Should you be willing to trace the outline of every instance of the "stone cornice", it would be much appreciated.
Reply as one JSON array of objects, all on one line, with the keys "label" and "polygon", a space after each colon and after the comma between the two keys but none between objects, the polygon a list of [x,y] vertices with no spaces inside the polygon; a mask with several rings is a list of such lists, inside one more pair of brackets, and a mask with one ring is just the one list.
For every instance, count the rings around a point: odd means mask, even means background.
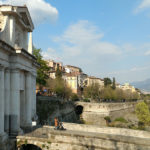
[{"label": "stone cornice", "polygon": [[16,48],[16,52],[17,54],[21,54],[29,59],[30,59],[34,60],[33,65],[37,67],[38,69],[40,66],[36,61],[36,60],[35,56],[32,55],[25,50],[21,48]]},{"label": "stone cornice", "polygon": [[29,59],[32,59],[33,61],[33,65],[37,67],[38,68],[41,66],[36,62],[36,58],[25,50],[21,48],[16,48],[16,49],[11,46],[5,42],[1,40],[0,41],[0,48],[3,49],[11,54],[15,55],[20,54],[24,56]]},{"label": "stone cornice", "polygon": [[0,48],[1,48],[7,51],[15,54],[15,49],[11,46],[5,42],[1,40],[0,41]]}]

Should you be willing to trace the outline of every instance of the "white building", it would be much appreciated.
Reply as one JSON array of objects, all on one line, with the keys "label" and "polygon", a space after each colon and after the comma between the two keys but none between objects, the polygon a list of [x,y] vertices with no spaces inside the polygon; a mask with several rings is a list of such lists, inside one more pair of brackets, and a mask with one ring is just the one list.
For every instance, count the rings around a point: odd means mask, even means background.
[{"label": "white building", "polygon": [[132,93],[135,92],[136,92],[136,91],[135,87],[129,84],[130,83],[125,83],[124,86],[123,84],[121,88],[124,90],[128,90],[132,92]]},{"label": "white building", "polygon": [[15,136],[22,131],[22,128],[31,126],[32,120],[36,115],[36,95],[35,91],[36,85],[36,69],[38,66],[35,58],[32,54],[32,32],[34,28],[30,15],[26,6],[22,7],[19,7],[7,5],[1,5],[0,8],[0,149],[1,145],[2,139],[8,135],[8,133]]}]

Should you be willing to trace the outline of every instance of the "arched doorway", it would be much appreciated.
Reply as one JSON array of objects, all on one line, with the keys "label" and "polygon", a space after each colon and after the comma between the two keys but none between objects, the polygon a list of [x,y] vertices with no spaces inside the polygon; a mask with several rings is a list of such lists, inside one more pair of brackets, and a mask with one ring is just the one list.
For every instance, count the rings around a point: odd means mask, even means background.
[{"label": "arched doorway", "polygon": [[76,105],[75,111],[77,115],[81,115],[83,112],[83,106],[79,105],[77,107]]},{"label": "arched doorway", "polygon": [[41,148],[35,145],[31,144],[25,144],[27,145],[22,145],[20,149],[21,150],[43,150]]},{"label": "arched doorway", "polygon": [[83,110],[83,106],[81,105],[79,105],[75,107],[75,110],[77,118],[79,123],[84,123],[84,120],[82,116]]}]

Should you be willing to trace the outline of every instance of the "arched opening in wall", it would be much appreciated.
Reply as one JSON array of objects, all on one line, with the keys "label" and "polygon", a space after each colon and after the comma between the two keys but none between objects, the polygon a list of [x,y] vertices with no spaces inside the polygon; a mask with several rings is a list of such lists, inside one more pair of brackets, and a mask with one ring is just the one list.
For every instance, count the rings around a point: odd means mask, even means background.
[{"label": "arched opening in wall", "polygon": [[43,150],[41,148],[35,145],[31,144],[25,144],[27,145],[22,145],[20,149],[21,150]]},{"label": "arched opening in wall", "polygon": [[83,112],[83,106],[79,105],[77,107],[76,105],[75,111],[77,115],[81,115]]}]

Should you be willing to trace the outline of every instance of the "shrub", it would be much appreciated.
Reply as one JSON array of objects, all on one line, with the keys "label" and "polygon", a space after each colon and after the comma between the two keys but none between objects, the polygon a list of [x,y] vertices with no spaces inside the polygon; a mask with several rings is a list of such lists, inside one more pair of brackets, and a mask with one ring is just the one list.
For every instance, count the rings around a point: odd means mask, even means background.
[{"label": "shrub", "polygon": [[143,122],[139,121],[138,123],[138,127],[140,130],[144,130],[145,128],[145,126]]},{"label": "shrub", "polygon": [[111,121],[111,120],[109,116],[104,117],[104,118],[109,124]]},{"label": "shrub", "polygon": [[83,102],[90,102],[90,100],[88,99],[83,99]]},{"label": "shrub", "polygon": [[127,120],[122,117],[118,117],[120,118],[117,118],[113,121],[118,121],[123,123],[127,123]]},{"label": "shrub", "polygon": [[72,94],[71,99],[73,101],[79,101],[79,98],[77,94]]},{"label": "shrub", "polygon": [[150,125],[150,114],[149,109],[147,104],[143,102],[141,102],[137,104],[136,107],[135,111],[137,116],[139,120],[139,121],[144,123],[144,125]]}]

